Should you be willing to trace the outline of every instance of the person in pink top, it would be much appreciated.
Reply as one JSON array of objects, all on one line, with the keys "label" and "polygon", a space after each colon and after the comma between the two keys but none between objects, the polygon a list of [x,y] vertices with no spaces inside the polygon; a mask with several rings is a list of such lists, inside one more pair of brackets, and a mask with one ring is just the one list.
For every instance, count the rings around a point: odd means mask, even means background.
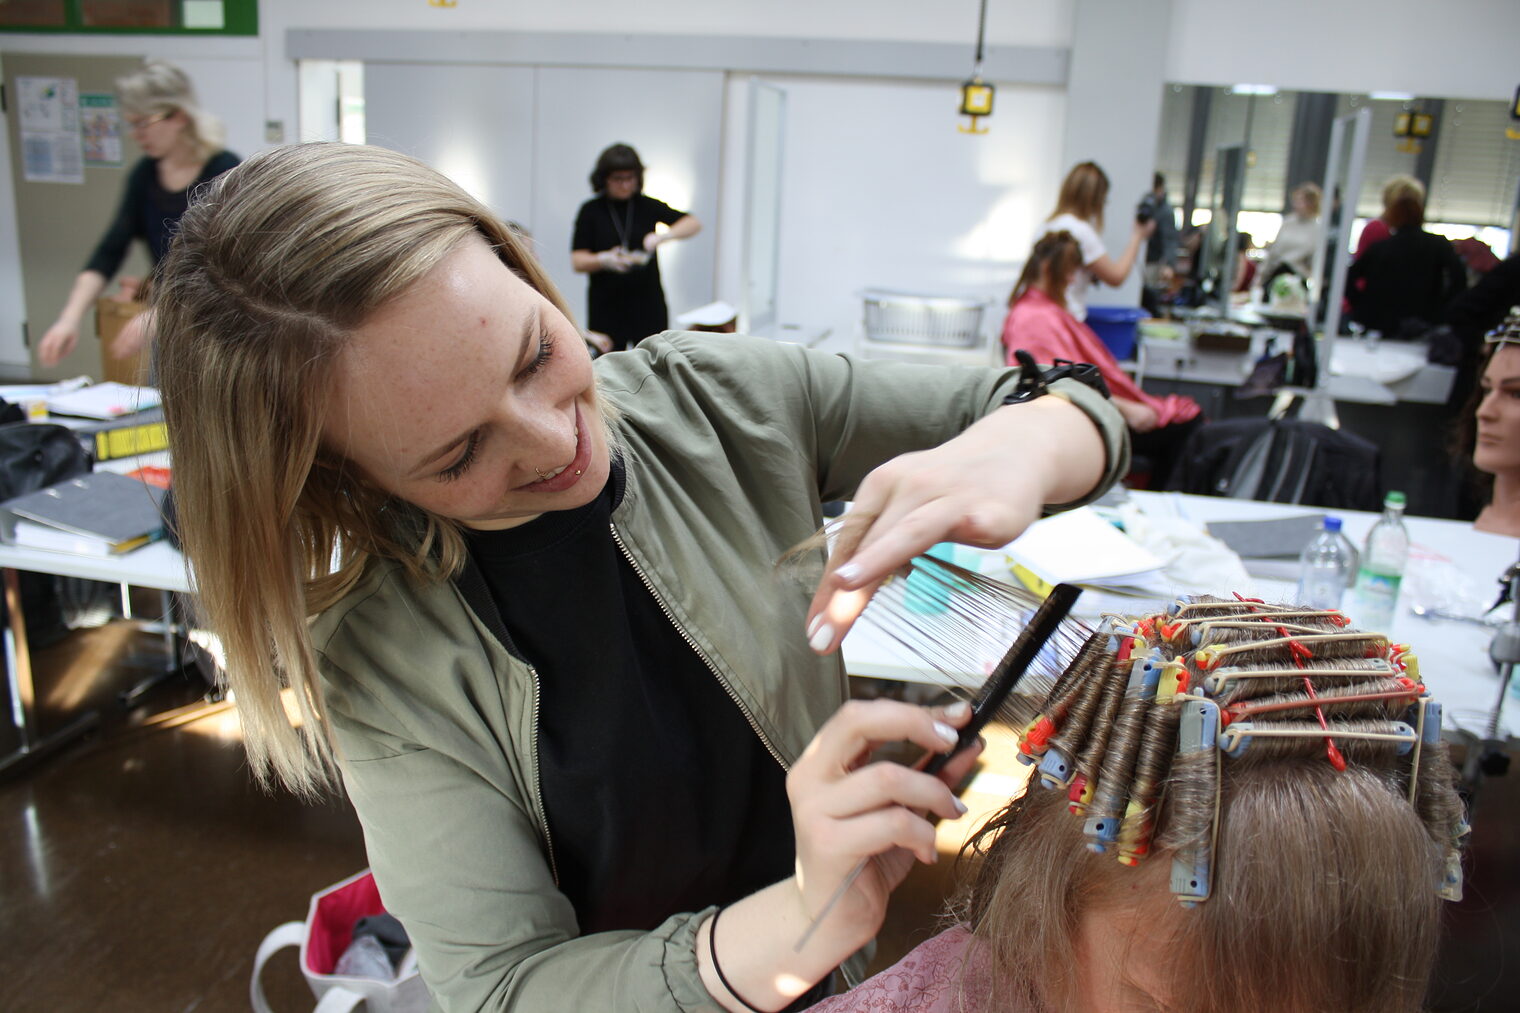
[{"label": "person in pink top", "polygon": [[1130,430],[1134,454],[1151,462],[1149,487],[1163,489],[1186,440],[1203,420],[1200,406],[1190,398],[1174,394],[1158,397],[1144,392],[1120,366],[1109,349],[1087,324],[1075,318],[1068,310],[1064,295],[1072,275],[1082,269],[1081,243],[1067,231],[1046,233],[1038,240],[1011,295],[1002,338],[1008,365],[1015,365],[1014,352],[1022,348],[1043,364],[1059,359],[1095,364],[1109,389],[1113,405],[1121,412]]},{"label": "person in pink top", "polygon": [[[1350,626],[1342,614],[1235,597],[1197,596],[1154,616],[1128,618],[1095,633],[1020,737],[1019,753],[1038,766],[1027,787],[986,822],[962,853],[977,860],[948,912],[953,925],[855,989],[812,1006],[809,1013],[1245,1013],[1413,1013],[1423,1008],[1441,936],[1442,902],[1462,899],[1462,844],[1469,830],[1446,745],[1440,738],[1440,705],[1429,698],[1408,649]],[[1314,664],[1300,662],[1312,635]]]}]

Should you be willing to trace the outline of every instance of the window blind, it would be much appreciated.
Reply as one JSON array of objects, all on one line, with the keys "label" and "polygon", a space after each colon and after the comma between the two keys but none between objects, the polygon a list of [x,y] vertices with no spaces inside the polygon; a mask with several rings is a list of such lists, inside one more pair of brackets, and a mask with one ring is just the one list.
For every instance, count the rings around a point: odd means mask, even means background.
[{"label": "window blind", "polygon": [[1509,227],[1515,208],[1517,191],[1520,186],[1520,141],[1506,137],[1506,128],[1514,125],[1509,116],[1509,103],[1501,101],[1447,100],[1438,129],[1437,147],[1426,217],[1433,221]]}]

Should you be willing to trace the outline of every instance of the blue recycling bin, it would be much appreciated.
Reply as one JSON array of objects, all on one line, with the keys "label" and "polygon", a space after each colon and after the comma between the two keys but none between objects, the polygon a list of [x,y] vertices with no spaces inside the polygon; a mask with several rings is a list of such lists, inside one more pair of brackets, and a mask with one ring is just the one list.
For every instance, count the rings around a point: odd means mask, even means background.
[{"label": "blue recycling bin", "polygon": [[1145,311],[1136,307],[1090,306],[1087,312],[1086,322],[1109,349],[1117,360],[1122,361],[1133,357],[1136,348],[1138,323],[1147,316]]}]

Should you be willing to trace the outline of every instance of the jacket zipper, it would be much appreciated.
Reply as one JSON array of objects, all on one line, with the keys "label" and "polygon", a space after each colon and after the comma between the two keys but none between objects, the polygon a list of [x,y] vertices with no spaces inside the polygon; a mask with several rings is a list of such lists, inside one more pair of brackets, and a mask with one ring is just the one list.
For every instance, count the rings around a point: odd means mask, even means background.
[{"label": "jacket zipper", "polygon": [[789,771],[789,765],[759,727],[752,714],[700,646],[675,619],[651,581],[626,546],[614,522],[610,526],[613,539],[643,584],[653,597],[662,612],[685,642],[693,649],[740,711],[764,746],[784,771]]},{"label": "jacket zipper", "polygon": [[535,667],[529,663],[527,667],[533,681],[533,702],[532,747],[534,759],[533,788],[537,804],[538,815],[543,827],[546,849],[552,876],[556,886],[560,885],[560,880],[555,859],[551,833],[541,787],[541,756],[539,744],[539,723],[541,695],[540,679]]}]

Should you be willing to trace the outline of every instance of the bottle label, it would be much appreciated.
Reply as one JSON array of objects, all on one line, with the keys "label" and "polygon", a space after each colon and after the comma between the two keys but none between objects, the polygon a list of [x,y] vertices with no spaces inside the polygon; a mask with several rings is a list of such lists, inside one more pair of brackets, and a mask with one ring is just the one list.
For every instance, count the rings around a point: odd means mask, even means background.
[{"label": "bottle label", "polygon": [[1354,594],[1354,610],[1351,617],[1360,629],[1382,632],[1387,632],[1392,623],[1402,575],[1380,574],[1364,567],[1360,570]]}]

